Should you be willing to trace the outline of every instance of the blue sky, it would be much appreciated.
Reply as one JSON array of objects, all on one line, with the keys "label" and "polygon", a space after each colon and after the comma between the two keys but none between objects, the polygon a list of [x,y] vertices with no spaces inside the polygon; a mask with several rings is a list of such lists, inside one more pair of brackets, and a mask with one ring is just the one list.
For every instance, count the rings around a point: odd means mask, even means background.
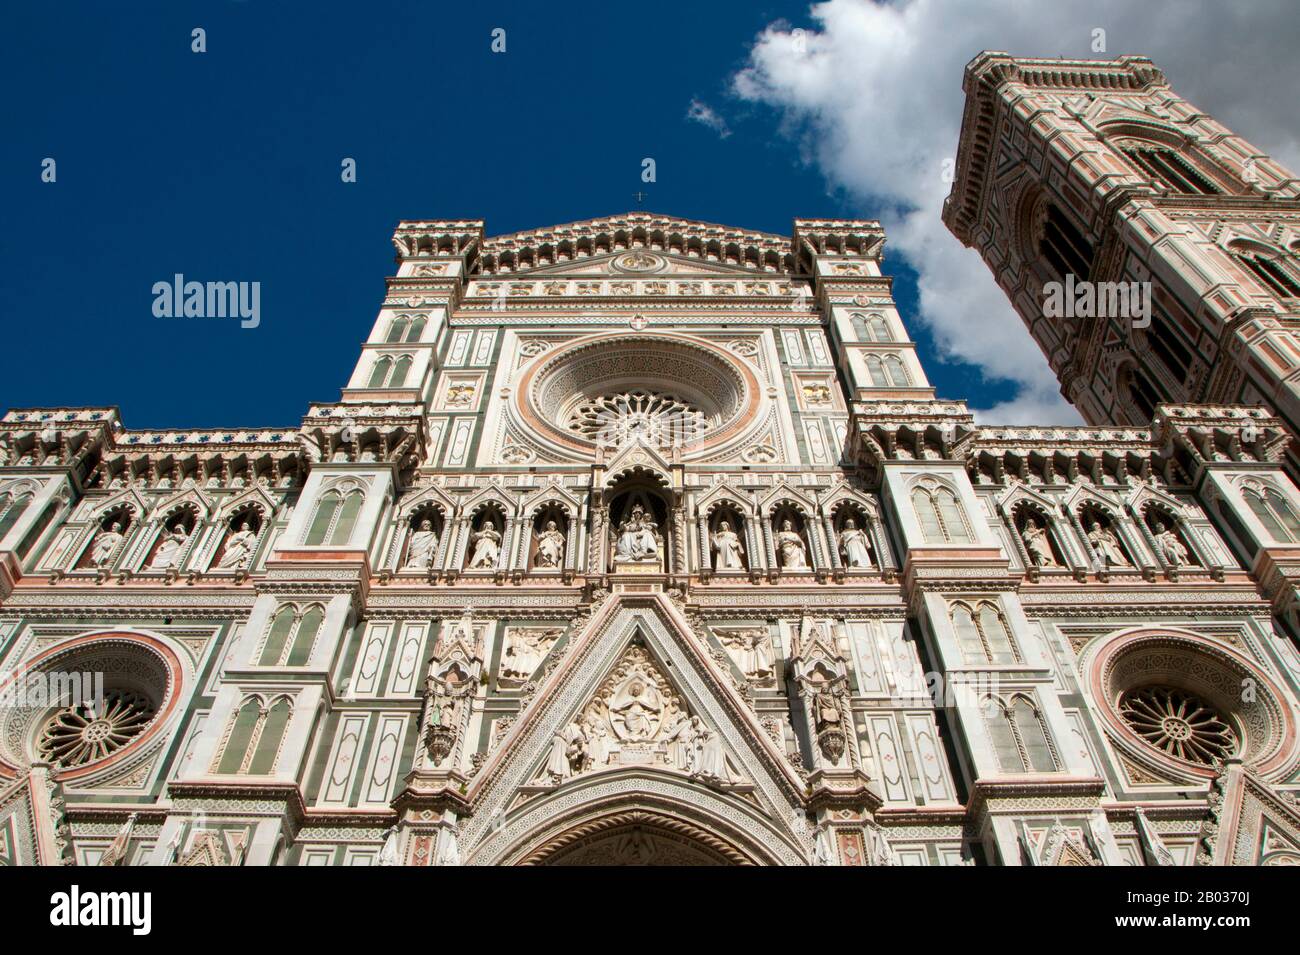
[{"label": "blue sky", "polygon": [[[129,428],[296,426],[311,400],[335,401],[375,315],[394,259],[389,235],[399,218],[482,217],[491,234],[628,211],[641,188],[649,211],[789,234],[793,216],[876,216],[882,211],[832,191],[795,142],[777,134],[779,117],[768,107],[733,98],[728,89],[760,30],[776,20],[804,23],[806,4],[696,3],[278,4],[251,2],[8,5],[0,18],[4,145],[0,153],[0,307],[7,344],[0,407],[117,405]],[[261,325],[243,330],[236,321],[154,318],[151,287],[178,272],[190,279],[261,282]],[[938,363],[920,326],[912,324],[939,395],[994,403],[1011,387],[984,382],[975,366]],[[905,319],[916,309],[915,275],[895,256],[886,260]],[[723,110],[732,133],[725,137],[685,116],[697,97]],[[357,159],[358,182],[340,182],[342,158]],[[640,182],[642,157],[656,159],[657,183]],[[208,52],[191,53],[191,29],[206,29]],[[491,53],[491,30],[506,29],[507,53]],[[41,161],[57,161],[57,182],[41,183]]]}]

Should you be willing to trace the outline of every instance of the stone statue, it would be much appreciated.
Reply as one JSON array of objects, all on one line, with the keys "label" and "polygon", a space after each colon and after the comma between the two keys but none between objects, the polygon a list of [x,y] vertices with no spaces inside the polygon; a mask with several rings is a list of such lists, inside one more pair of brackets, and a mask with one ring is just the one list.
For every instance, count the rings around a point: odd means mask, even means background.
[{"label": "stone statue", "polygon": [[622,687],[615,695],[610,705],[611,724],[622,740],[636,741],[651,739],[658,727],[664,706],[660,692],[652,685],[635,677]]},{"label": "stone statue", "polygon": [[188,541],[188,535],[183,525],[178,525],[169,531],[166,537],[158,548],[150,565],[150,569],[161,570],[173,569],[177,567],[180,561],[184,547]]},{"label": "stone statue", "polygon": [[700,722],[698,717],[689,717],[683,712],[665,738],[667,742],[666,758],[668,763],[676,768],[689,773],[695,770],[695,743]]},{"label": "stone statue", "polygon": [[589,766],[593,768],[604,766],[608,761],[611,751],[610,741],[608,732],[603,724],[593,721],[585,725],[585,734],[587,742],[587,755]]},{"label": "stone statue", "polygon": [[730,527],[729,522],[724,520],[720,522],[712,538],[712,548],[715,554],[715,569],[720,571],[727,570],[744,570],[744,551],[742,543],[739,537]]},{"label": "stone statue", "polygon": [[698,762],[695,772],[699,776],[727,783],[732,781],[727,764],[720,734],[706,727],[700,726],[699,733]]},{"label": "stone statue", "polygon": [[792,520],[788,518],[782,522],[781,529],[776,536],[777,548],[780,555],[782,567],[786,569],[807,569],[807,559],[805,546],[802,538],[794,528]]},{"label": "stone statue", "polygon": [[548,520],[543,531],[536,535],[537,550],[534,560],[534,567],[544,569],[557,569],[561,567],[564,557],[566,542],[565,534],[559,530],[556,521]]},{"label": "stone statue", "polygon": [[774,674],[774,658],[771,644],[768,634],[759,628],[722,634],[722,638],[731,650],[738,666],[748,679],[762,682],[771,680]]},{"label": "stone statue", "polygon": [[825,688],[816,692],[813,698],[812,705],[815,727],[819,733],[825,729],[838,727],[841,721],[841,714],[837,699],[833,693]]},{"label": "stone statue", "polygon": [[655,533],[657,525],[638,503],[632,509],[629,516],[619,525],[615,556],[617,560],[646,561],[657,559],[659,555],[658,541]]},{"label": "stone statue", "polygon": [[377,860],[377,866],[395,866],[401,864],[398,846],[399,842],[399,830],[397,825],[389,827],[384,834],[384,841]]},{"label": "stone statue", "polygon": [[572,777],[575,772],[581,771],[586,755],[586,740],[581,727],[574,723],[570,723],[554,735],[547,765],[547,771],[554,781],[558,782]]},{"label": "stone statue", "polygon": [[1174,567],[1182,567],[1192,563],[1190,555],[1187,549],[1172,526],[1168,525],[1157,519],[1155,525],[1157,531],[1154,536],[1158,551],[1166,562]]},{"label": "stone statue", "polygon": [[124,539],[121,522],[113,522],[107,530],[102,530],[97,536],[93,545],[91,560],[92,565],[98,568],[106,566],[121,543]]},{"label": "stone statue", "polygon": [[238,529],[227,538],[224,551],[217,565],[217,569],[241,569],[247,566],[251,558],[257,535],[251,530],[248,521],[242,521]]},{"label": "stone statue", "polygon": [[845,519],[839,538],[839,544],[840,552],[848,568],[872,568],[872,564],[869,540],[864,530],[858,528],[855,521],[851,516]]},{"label": "stone statue", "polygon": [[503,678],[528,679],[541,663],[543,655],[537,638],[531,630],[524,629],[512,632],[504,652],[501,667],[501,674]]},{"label": "stone statue", "polygon": [[469,568],[474,569],[495,569],[499,559],[501,536],[497,531],[494,524],[490,520],[484,522],[480,530],[471,537],[471,542],[475,545]]},{"label": "stone statue", "polygon": [[403,569],[410,570],[427,570],[431,565],[438,543],[438,537],[433,528],[432,520],[425,519],[420,522],[419,528],[411,536],[408,551],[408,557]]},{"label": "stone statue", "polygon": [[1129,562],[1125,556],[1116,534],[1093,518],[1090,523],[1087,538],[1103,562],[1107,566],[1128,566]]},{"label": "stone statue", "polygon": [[1053,554],[1048,532],[1034,517],[1029,517],[1026,522],[1022,537],[1031,561],[1035,567],[1056,567],[1057,563]]},{"label": "stone statue", "polygon": [[442,830],[438,842],[438,846],[434,862],[435,866],[461,866],[461,859],[458,841],[458,827],[454,824]]}]

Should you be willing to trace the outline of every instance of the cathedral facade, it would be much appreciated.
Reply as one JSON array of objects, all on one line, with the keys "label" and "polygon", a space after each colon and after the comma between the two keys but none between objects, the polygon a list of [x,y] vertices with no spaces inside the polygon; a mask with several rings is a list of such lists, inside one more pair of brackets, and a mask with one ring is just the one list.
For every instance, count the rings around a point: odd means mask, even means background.
[{"label": "cathedral facade", "polygon": [[[396,231],[397,271],[340,400],[310,405],[299,427],[268,431],[129,431],[113,408],[10,410],[0,422],[0,662],[8,696],[0,717],[0,855],[8,864],[514,865],[518,864],[1053,865],[1295,864],[1300,861],[1300,670],[1290,616],[1300,564],[1300,494],[1284,472],[1288,424],[1255,405],[1160,403],[1147,419],[1084,427],[978,427],[962,402],[935,398],[880,267],[884,235],[874,220],[796,220],[790,237],[641,213],[488,237],[482,221],[406,221]],[[79,674],[92,677],[87,699],[64,699]]]}]

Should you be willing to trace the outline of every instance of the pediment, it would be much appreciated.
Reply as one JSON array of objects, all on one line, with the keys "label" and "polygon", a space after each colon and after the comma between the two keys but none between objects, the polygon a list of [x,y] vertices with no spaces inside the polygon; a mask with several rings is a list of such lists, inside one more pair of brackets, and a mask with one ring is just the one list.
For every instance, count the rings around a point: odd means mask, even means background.
[{"label": "pediment", "polygon": [[766,833],[766,839],[787,847],[792,861],[804,853],[804,834],[791,828],[791,816],[802,811],[802,780],[759,723],[733,683],[678,611],[663,595],[613,595],[560,653],[544,680],[472,782],[467,795],[476,810],[463,824],[461,845],[468,855],[490,860],[507,852],[536,805],[556,801],[568,805],[589,793],[618,790],[631,800],[649,791],[675,793],[674,799],[710,806]]}]

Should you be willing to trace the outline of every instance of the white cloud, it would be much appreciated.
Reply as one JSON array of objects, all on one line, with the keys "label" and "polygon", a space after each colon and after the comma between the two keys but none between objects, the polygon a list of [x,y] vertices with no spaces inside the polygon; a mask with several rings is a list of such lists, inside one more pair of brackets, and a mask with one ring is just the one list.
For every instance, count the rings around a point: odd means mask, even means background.
[{"label": "white cloud", "polygon": [[687,110],[686,118],[692,121],[700,123],[716,131],[720,138],[727,138],[731,132],[725,120],[708,104],[698,99],[692,99]]},{"label": "white cloud", "polygon": [[[945,160],[955,156],[964,99],[960,85],[965,64],[983,49],[1004,50],[1014,55],[1104,58],[1131,52],[1149,56],[1166,72],[1176,91],[1293,169],[1300,168],[1300,126],[1293,101],[1300,84],[1300,59],[1294,56],[1300,29],[1293,0],[1261,0],[1239,5],[1179,0],[1099,0],[1044,3],[1039,0],[898,0],[889,4],[856,0],[829,0],[809,10],[818,28],[798,30],[775,22],[755,39],[747,66],[733,77],[733,91],[742,98],[779,109],[785,134],[796,137],[832,186],[879,210],[891,243],[919,273],[921,317],[944,355],[979,365],[989,377],[1010,380],[1020,387],[1015,399],[980,412],[981,420],[1050,423],[1078,422],[1077,413],[1061,398],[1054,374],[976,253],[961,247],[940,220],[941,206],[950,186],[943,174]],[[1106,30],[1106,52],[1091,51],[1095,28]]]}]

